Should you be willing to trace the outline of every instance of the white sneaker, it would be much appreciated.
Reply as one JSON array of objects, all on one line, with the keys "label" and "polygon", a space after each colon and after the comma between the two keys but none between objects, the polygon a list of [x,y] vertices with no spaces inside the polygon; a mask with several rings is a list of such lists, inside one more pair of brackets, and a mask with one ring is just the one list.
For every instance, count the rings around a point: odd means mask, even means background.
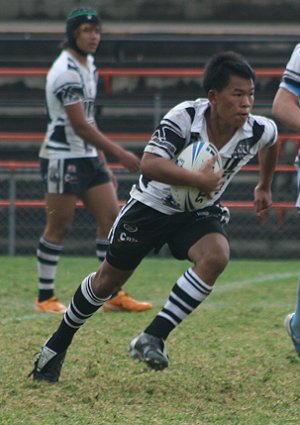
[{"label": "white sneaker", "polygon": [[293,318],[295,314],[296,313],[291,313],[287,315],[284,320],[284,326],[286,329],[293,343],[295,349],[298,355],[299,358],[300,356],[300,338],[297,338],[294,336],[291,324]]},{"label": "white sneaker", "polygon": [[149,367],[155,370],[162,370],[168,367],[168,359],[166,345],[165,341],[162,339],[146,333],[142,333],[132,340],[129,347],[129,351],[132,358],[141,361],[145,362]]}]

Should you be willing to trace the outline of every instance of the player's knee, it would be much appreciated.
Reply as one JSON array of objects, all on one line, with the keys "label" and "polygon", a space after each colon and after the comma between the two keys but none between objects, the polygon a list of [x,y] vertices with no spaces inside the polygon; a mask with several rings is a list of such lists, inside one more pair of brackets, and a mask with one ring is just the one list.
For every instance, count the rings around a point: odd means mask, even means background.
[{"label": "player's knee", "polygon": [[230,253],[225,250],[217,250],[213,252],[212,251],[210,252],[203,258],[202,263],[204,263],[206,269],[209,269],[213,271],[217,278],[222,272],[223,272],[227,265],[229,260],[229,254]]}]

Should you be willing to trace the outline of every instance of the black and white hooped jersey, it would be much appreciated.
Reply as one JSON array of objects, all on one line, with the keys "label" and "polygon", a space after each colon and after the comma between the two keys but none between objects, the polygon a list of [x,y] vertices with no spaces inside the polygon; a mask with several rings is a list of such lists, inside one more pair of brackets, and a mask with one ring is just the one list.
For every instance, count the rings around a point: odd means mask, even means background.
[{"label": "black and white hooped jersey", "polygon": [[40,150],[39,157],[48,159],[98,157],[97,152],[95,147],[87,143],[77,135],[75,133],[68,119],[64,106],[74,104],[79,102],[83,103],[86,116],[89,123],[94,123],[94,105],[97,89],[97,76],[93,58],[90,54],[87,58],[87,67],[82,66],[79,61],[66,50],[63,50],[53,64],[47,75],[46,88],[46,97],[47,109],[49,121],[45,138]]},{"label": "black and white hooped jersey", "polygon": [[[193,101],[186,101],[176,106],[165,115],[154,132],[144,151],[174,161],[183,149],[190,144],[200,140],[209,141],[204,114],[210,106],[208,99],[197,99]],[[275,122],[265,117],[250,114],[245,124],[237,130],[233,136],[219,152],[221,156],[224,173],[223,185],[221,189],[206,206],[214,204],[221,196],[236,173],[257,154],[260,148],[273,146],[277,141],[278,132]],[[170,185],[153,180],[149,180],[146,176],[141,175],[138,184],[134,185],[130,193],[131,197],[165,214],[172,214],[180,212],[171,194]]]},{"label": "black and white hooped jersey", "polygon": [[280,87],[284,88],[292,93],[296,96],[300,98],[300,44],[297,44],[294,49],[292,54],[287,64],[281,80]]}]

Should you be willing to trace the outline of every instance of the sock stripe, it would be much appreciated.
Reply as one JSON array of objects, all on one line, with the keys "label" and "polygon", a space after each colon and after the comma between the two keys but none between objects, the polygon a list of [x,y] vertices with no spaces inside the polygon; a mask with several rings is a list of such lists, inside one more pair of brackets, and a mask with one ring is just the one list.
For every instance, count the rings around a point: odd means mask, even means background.
[{"label": "sock stripe", "polygon": [[47,252],[50,253],[56,252],[59,254],[63,249],[63,245],[50,242],[41,237],[40,239],[38,248],[47,253]]},{"label": "sock stripe", "polygon": [[72,306],[70,306],[65,314],[66,315],[68,320],[72,323],[74,327],[78,327],[82,325],[92,314],[88,315],[87,314],[84,318],[80,313],[74,313],[74,311],[72,308]]},{"label": "sock stripe", "polygon": [[[178,322],[178,317],[176,321],[171,315],[170,315],[168,310],[164,309],[163,308],[157,317],[157,320],[161,319],[159,318],[163,318],[165,319],[173,325],[172,328],[176,327],[181,321],[179,320]],[[166,335],[165,337],[162,339],[166,339]],[[148,332],[151,333],[151,332],[152,331]]]},{"label": "sock stripe", "polygon": [[70,319],[68,314],[66,313],[68,313],[67,311],[64,315],[64,321],[70,328],[75,329],[79,329],[79,328],[81,325],[74,322]]},{"label": "sock stripe", "polygon": [[75,302],[73,297],[71,304],[70,305],[70,315],[75,316],[76,316],[80,319],[82,319],[84,320],[90,317],[91,317],[92,313],[86,314],[83,313],[76,307]]},{"label": "sock stripe", "polygon": [[194,309],[191,306],[187,307],[186,303],[181,302],[181,300],[177,299],[176,300],[173,296],[173,293],[171,293],[169,297],[169,300],[171,303],[179,308],[187,314],[188,314]]},{"label": "sock stripe", "polygon": [[97,298],[94,293],[91,286],[92,282],[92,279],[96,273],[94,272],[85,278],[81,285],[81,288],[83,296],[88,300],[88,302],[95,306],[101,305],[103,303],[101,299]]},{"label": "sock stripe", "polygon": [[43,278],[40,277],[39,280],[41,284],[45,285],[53,283],[53,279],[49,279]]},{"label": "sock stripe", "polygon": [[38,255],[37,258],[39,262],[40,263],[44,265],[54,266],[57,265],[57,264],[59,257],[52,257],[51,261],[50,259],[43,258],[42,256]]},{"label": "sock stripe", "polygon": [[93,272],[84,279],[75,294],[64,316],[64,320],[67,325],[73,329],[77,329],[81,327],[85,322],[89,318],[99,309],[110,296],[105,299],[101,299],[97,297],[94,293],[92,289],[92,279],[96,273]]},{"label": "sock stripe", "polygon": [[166,339],[169,333],[178,325],[203,302],[212,291],[212,287],[208,285],[199,278],[194,271],[190,268],[178,279],[173,288],[166,303],[151,324],[147,328],[147,332],[162,338]]},{"label": "sock stripe", "polygon": [[[176,313],[176,310],[172,309],[174,310],[172,311],[167,308],[165,306],[162,310],[162,312],[164,312],[166,314],[179,324],[182,320]],[[178,313],[179,312],[182,310],[178,309]]]},{"label": "sock stripe", "polygon": [[57,271],[57,267],[63,247],[63,245],[56,244],[46,241],[42,236],[39,241],[38,247],[36,251],[37,260],[38,276],[38,300],[43,301],[53,296],[55,287],[54,281]]},{"label": "sock stripe", "polygon": [[203,281],[197,276],[196,277],[195,273],[191,270],[193,269],[189,269],[185,272],[184,276],[187,280],[190,283],[198,290],[200,290],[203,294],[208,295],[209,295],[212,290],[212,287],[210,287],[207,285],[205,285]]},{"label": "sock stripe", "polygon": [[192,308],[196,308],[198,305],[198,300],[194,298],[189,294],[182,289],[182,288],[178,286],[178,282],[173,288],[172,292],[177,296],[177,299],[179,299],[183,301],[186,304],[192,307]]}]

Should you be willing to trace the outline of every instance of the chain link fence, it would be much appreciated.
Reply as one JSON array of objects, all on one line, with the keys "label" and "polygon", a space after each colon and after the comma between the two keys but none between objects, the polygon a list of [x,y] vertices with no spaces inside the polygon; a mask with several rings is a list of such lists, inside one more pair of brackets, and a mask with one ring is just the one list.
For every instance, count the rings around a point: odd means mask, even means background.
[{"label": "chain link fence", "polygon": [[[253,199],[253,192],[258,176],[258,172],[241,171],[225,194],[224,203],[233,201],[238,202],[240,206],[231,208],[231,219],[227,229],[231,246],[231,252],[232,258],[298,258],[299,242],[299,217],[297,211],[292,206],[296,197],[296,172],[276,172],[273,187],[273,199],[276,206],[261,217],[256,216],[253,207],[247,203]],[[2,167],[0,169],[0,255],[34,255],[39,238],[43,231],[46,220],[43,199],[44,193],[38,167]],[[69,255],[95,255],[96,221],[84,208],[77,208],[72,228],[65,241],[64,252]],[[124,201],[128,199],[130,188],[138,177],[122,170],[117,170],[119,200]],[[160,256],[169,256],[168,247],[163,247]]]}]

